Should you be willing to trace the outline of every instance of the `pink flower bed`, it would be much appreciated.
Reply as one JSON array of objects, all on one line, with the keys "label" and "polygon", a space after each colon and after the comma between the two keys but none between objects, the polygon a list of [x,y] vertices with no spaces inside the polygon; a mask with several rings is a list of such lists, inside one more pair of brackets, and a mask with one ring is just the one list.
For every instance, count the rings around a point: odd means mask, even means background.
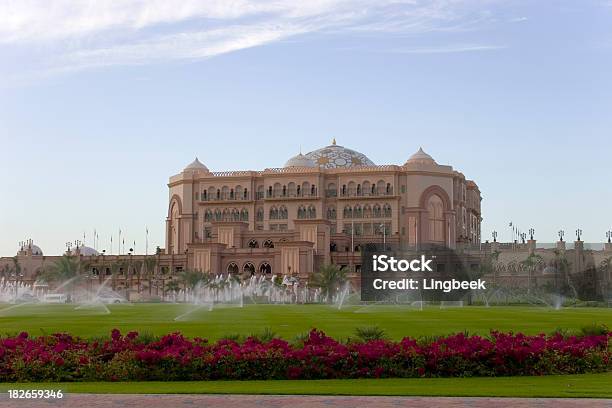
[{"label": "pink flower bed", "polygon": [[199,338],[188,339],[176,332],[146,343],[133,331],[124,336],[117,330],[113,330],[111,337],[103,341],[90,341],[65,334],[58,334],[33,338],[24,333],[14,337],[0,338],[0,382],[31,381],[218,380],[365,378],[406,377],[516,376],[523,375],[567,374],[608,371],[612,368],[609,344],[612,334],[565,337],[559,334],[530,336],[519,334],[492,332],[486,337],[457,334],[429,341],[420,341],[407,337],[398,342],[379,340],[343,344],[313,328],[306,340],[295,346],[279,338],[264,343],[252,337],[241,343],[230,340],[221,340],[215,343]]}]

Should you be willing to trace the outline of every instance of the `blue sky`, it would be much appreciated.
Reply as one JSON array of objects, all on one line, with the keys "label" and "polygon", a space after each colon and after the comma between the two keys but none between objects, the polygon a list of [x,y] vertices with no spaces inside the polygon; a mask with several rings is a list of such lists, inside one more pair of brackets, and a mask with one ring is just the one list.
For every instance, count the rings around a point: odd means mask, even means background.
[{"label": "blue sky", "polygon": [[0,1],[0,183],[0,255],[14,255],[18,241],[32,237],[48,255],[62,252],[65,242],[84,237],[90,246],[94,228],[99,232],[101,248],[110,249],[110,236],[121,228],[131,244],[135,239],[137,252],[144,252],[145,224],[150,229],[149,246],[163,245],[168,179],[197,156],[212,170],[253,169],[282,166],[288,157],[329,144],[333,136],[342,145],[364,152],[377,164],[402,164],[420,145],[440,163],[450,164],[478,183],[483,193],[483,237],[496,228],[502,240],[510,239],[509,220],[526,230],[534,226],[539,241],[553,241],[561,227],[569,240],[580,226],[587,241],[601,242],[612,225],[612,74],[612,1],[377,1],[359,0],[191,2],[141,1],[94,2],[26,1]]}]

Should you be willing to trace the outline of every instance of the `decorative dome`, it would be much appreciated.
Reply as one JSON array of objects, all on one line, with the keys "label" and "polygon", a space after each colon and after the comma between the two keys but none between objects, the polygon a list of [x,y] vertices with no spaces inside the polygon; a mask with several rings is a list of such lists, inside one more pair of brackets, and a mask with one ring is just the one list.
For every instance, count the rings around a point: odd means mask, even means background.
[{"label": "decorative dome", "polygon": [[285,163],[284,167],[316,167],[316,165],[314,161],[305,156],[301,153],[299,153],[299,154],[291,158]]},{"label": "decorative dome", "polygon": [[20,250],[17,255],[21,254],[26,253],[31,250],[31,254],[36,256],[40,255],[41,257],[43,254],[43,252],[40,247],[31,243],[20,248]]},{"label": "decorative dome", "polygon": [[183,171],[193,171],[195,172],[200,171],[205,172],[209,172],[208,168],[202,163],[199,161],[197,157],[196,157],[194,161],[187,166]]},{"label": "decorative dome", "polygon": [[436,164],[435,160],[428,154],[423,151],[422,147],[420,147],[418,151],[411,156],[406,163],[406,164],[410,164],[414,163],[419,164]]},{"label": "decorative dome", "polygon": [[95,256],[99,255],[99,252],[94,249],[90,247],[85,246],[81,246],[77,248],[79,249],[81,255],[86,256]]},{"label": "decorative dome", "polygon": [[344,168],[362,166],[376,166],[365,154],[337,145],[334,138],[331,145],[325,147],[306,154],[305,157],[313,161],[315,164],[325,168]]}]

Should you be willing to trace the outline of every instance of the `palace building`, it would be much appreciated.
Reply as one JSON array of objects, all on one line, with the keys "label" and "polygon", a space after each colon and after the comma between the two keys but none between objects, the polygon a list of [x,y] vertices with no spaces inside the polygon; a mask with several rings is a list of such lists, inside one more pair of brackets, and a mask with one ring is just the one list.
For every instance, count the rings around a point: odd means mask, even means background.
[{"label": "palace building", "polygon": [[459,244],[478,244],[481,240],[481,195],[477,184],[450,166],[439,164],[421,148],[400,165],[376,165],[364,154],[339,145],[334,140],[331,145],[290,158],[282,168],[269,168],[259,171],[229,171],[213,172],[197,159],[169,179],[169,200],[167,217],[165,254],[174,258],[180,267],[215,273],[260,273],[287,274],[305,278],[323,264],[334,263],[357,275],[361,264],[360,249],[363,244],[383,241],[402,246],[413,246],[432,243],[454,248]]},{"label": "palace building", "polygon": [[[213,172],[197,159],[169,179],[169,203],[165,222],[166,244],[153,255],[126,253],[120,255],[97,251],[78,242],[65,253],[78,259],[79,271],[100,280],[113,275],[113,285],[132,287],[146,271],[145,264],[155,258],[154,275],[162,280],[174,279],[178,272],[189,269],[213,274],[270,275],[289,275],[305,280],[323,264],[332,263],[346,269],[348,278],[357,281],[361,268],[361,248],[368,243],[386,243],[409,247],[432,243],[451,247],[473,247],[481,242],[481,194],[476,184],[448,165],[441,165],[420,148],[401,165],[376,165],[366,155],[336,144],[335,140],[329,146],[290,158],[282,168],[269,168],[259,171],[229,171]],[[46,254],[30,240],[22,243],[16,257],[0,258],[0,274],[6,278],[34,282],[41,273],[56,262],[61,256]]]}]

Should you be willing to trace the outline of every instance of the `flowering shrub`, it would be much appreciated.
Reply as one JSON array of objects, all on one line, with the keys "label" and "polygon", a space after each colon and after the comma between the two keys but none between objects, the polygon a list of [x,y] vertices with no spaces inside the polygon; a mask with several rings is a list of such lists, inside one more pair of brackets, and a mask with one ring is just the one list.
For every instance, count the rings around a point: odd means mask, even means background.
[{"label": "flowering shrub", "polygon": [[264,342],[252,337],[241,343],[231,340],[221,340],[213,344],[202,338],[187,339],[178,332],[147,342],[141,340],[135,331],[123,335],[115,329],[107,340],[86,340],[62,334],[32,338],[25,332],[13,337],[0,338],[0,382],[40,381],[213,380],[300,379],[412,377],[514,376],[521,375],[569,374],[608,371],[612,368],[610,347],[612,333],[567,337],[560,334],[528,336],[523,334],[492,332],[486,337],[457,334],[428,341],[420,341],[407,337],[398,342],[379,339],[342,344],[314,328],[298,347],[278,338]]}]

